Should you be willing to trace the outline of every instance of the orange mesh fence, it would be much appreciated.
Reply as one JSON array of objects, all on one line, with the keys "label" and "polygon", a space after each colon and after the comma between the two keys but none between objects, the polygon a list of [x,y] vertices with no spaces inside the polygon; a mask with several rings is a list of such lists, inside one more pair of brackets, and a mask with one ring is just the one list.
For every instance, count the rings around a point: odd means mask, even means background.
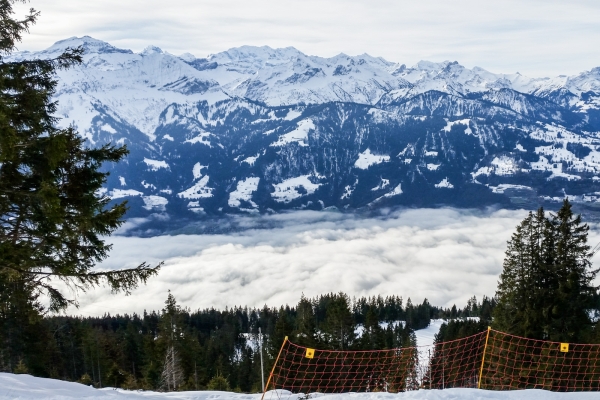
[{"label": "orange mesh fence", "polygon": [[582,344],[566,344],[522,338],[493,330],[489,330],[469,337],[428,346],[368,351],[344,351],[312,349],[297,345],[287,340],[283,344],[268,381],[266,390],[280,389],[286,392],[275,392],[280,398],[282,393],[307,393],[388,392],[398,392],[421,389],[476,388],[499,390],[534,388],[556,391],[583,391],[600,390],[600,345]]},{"label": "orange mesh fence", "polygon": [[524,338],[507,334],[499,331],[491,330],[482,371],[481,388],[499,390],[535,388],[556,391],[600,391],[600,344],[579,344],[544,341]]},{"label": "orange mesh fence", "polygon": [[439,343],[433,346],[431,351],[432,355],[429,359],[424,359],[427,363],[422,368],[426,371],[423,376],[423,383],[420,387],[439,389],[460,387],[467,388],[474,388],[478,387],[478,383],[486,341],[487,332],[483,332],[472,336],[452,341]]}]

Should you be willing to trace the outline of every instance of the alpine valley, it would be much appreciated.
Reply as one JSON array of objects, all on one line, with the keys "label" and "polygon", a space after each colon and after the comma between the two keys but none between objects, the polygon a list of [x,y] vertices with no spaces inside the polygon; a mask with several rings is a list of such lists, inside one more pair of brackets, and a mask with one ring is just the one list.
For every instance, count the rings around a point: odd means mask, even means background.
[{"label": "alpine valley", "polygon": [[324,58],[306,55],[293,48],[239,47],[201,59],[189,54],[175,56],[152,46],[137,54],[89,37],[66,39],[41,52],[19,52],[6,61],[57,56],[67,48],[84,47],[84,63],[59,73],[56,96],[60,126],[74,125],[92,146],[110,142],[127,145],[130,153],[125,162],[111,166],[105,194],[116,201],[129,200],[129,217],[144,217],[163,227],[228,214],[276,212],[293,209],[368,211],[396,206],[427,207],[431,206],[533,208],[543,205],[553,209],[567,196],[588,216],[600,209],[600,67],[573,77],[530,78],[517,74],[495,74],[478,67],[468,69],[455,62],[422,62],[410,67],[367,55]]}]

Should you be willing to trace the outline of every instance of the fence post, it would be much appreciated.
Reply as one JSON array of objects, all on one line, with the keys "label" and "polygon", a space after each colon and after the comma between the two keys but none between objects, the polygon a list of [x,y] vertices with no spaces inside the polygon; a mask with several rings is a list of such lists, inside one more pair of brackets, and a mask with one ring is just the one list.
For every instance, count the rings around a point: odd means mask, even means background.
[{"label": "fence post", "polygon": [[479,376],[478,385],[478,389],[482,388],[481,387],[481,382],[486,352],[491,328],[489,325],[488,328],[486,336],[486,340],[482,357],[482,359]]},{"label": "fence post", "polygon": [[265,389],[264,372],[263,357],[262,340],[262,336],[261,327],[259,327],[258,330],[259,334],[258,338],[259,344],[260,360],[261,372],[261,376],[262,390],[264,394]]},{"label": "fence post", "polygon": [[263,390],[263,394],[262,395],[261,400],[264,400],[264,396],[267,390],[270,383],[276,366],[284,347],[288,340],[288,336],[285,336],[284,340],[281,347],[277,357],[273,366],[266,384]]},{"label": "fence post", "polygon": [[428,349],[429,357],[429,387],[430,391],[432,387],[432,379],[431,374],[432,366],[431,349]]}]

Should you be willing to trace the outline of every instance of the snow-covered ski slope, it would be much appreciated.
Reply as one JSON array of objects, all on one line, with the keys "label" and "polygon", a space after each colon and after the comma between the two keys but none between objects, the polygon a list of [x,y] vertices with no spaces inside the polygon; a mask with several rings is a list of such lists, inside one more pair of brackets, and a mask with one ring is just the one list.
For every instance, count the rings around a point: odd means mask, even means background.
[{"label": "snow-covered ski slope", "polygon": [[[38,378],[27,375],[15,375],[7,373],[0,373],[0,400],[16,399],[23,400],[43,399],[60,400],[83,399],[93,400],[97,399],[134,400],[172,399],[191,400],[257,400],[261,399],[261,394],[241,394],[225,392],[207,391],[197,391],[166,393],[161,393],[149,391],[135,391],[115,390],[111,388],[97,389],[76,383],[44,378]],[[470,389],[447,389],[445,390],[424,390],[397,394],[383,393],[357,393],[330,395],[311,395],[311,399],[318,397],[324,400],[339,400],[343,399],[362,400],[386,400],[390,399],[411,400],[429,399],[436,400],[456,399],[473,400],[477,399],[502,400],[514,400],[518,399],[533,400],[549,399],[554,400],[589,400],[599,398],[600,393],[556,393],[540,390],[529,390],[505,392]],[[277,393],[268,392],[264,399],[282,399],[297,400],[303,396],[294,395],[290,396],[288,392],[281,391]]]}]

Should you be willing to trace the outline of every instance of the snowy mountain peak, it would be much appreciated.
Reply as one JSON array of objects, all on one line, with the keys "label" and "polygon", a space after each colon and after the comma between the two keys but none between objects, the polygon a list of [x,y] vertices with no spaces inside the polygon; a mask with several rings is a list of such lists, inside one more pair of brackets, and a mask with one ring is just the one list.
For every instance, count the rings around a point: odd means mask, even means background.
[{"label": "snowy mountain peak", "polygon": [[412,69],[423,71],[432,72],[438,72],[446,67],[446,66],[451,63],[449,61],[445,61],[440,63],[433,62],[425,60],[421,60],[416,64],[415,65]]},{"label": "snowy mountain peak", "polygon": [[156,46],[150,45],[151,46],[147,46],[140,54],[143,56],[148,56],[154,54],[162,54],[164,53],[163,50]]},{"label": "snowy mountain peak", "polygon": [[73,37],[66,39],[57,42],[46,50],[47,53],[63,52],[68,48],[73,48],[82,47],[85,54],[95,54],[93,53],[102,54],[119,53],[132,54],[132,50],[120,49],[106,42],[87,36],[82,37]]},{"label": "snowy mountain peak", "polygon": [[195,61],[197,59],[193,54],[189,53],[184,53],[179,56],[179,58],[182,60],[187,63],[191,63]]},{"label": "snowy mountain peak", "polygon": [[207,60],[223,65],[231,65],[235,68],[249,73],[253,73],[260,69],[271,66],[284,64],[307,58],[303,53],[292,47],[280,48],[274,49],[268,46],[242,46],[240,47],[232,48],[226,51],[209,56]]},{"label": "snowy mountain peak", "polygon": [[56,97],[61,127],[72,125],[93,145],[108,142],[127,145],[131,151],[127,161],[114,167],[106,191],[114,199],[128,197],[137,215],[164,211],[187,218],[200,213],[250,212],[296,208],[320,209],[332,206],[345,208],[378,207],[388,204],[449,204],[469,206],[507,202],[534,204],[540,199],[564,197],[563,189],[600,208],[600,67],[574,76],[531,78],[517,74],[492,73],[480,67],[467,68],[455,61],[421,61],[412,67],[364,54],[353,57],[342,53],[330,58],[306,55],[294,48],[243,46],[200,59],[187,52],[177,57],[151,45],[138,54],[89,37],[62,40],[45,51],[14,53],[11,60],[54,57],[69,47],[85,47],[84,63],[71,69],[59,71]]}]

